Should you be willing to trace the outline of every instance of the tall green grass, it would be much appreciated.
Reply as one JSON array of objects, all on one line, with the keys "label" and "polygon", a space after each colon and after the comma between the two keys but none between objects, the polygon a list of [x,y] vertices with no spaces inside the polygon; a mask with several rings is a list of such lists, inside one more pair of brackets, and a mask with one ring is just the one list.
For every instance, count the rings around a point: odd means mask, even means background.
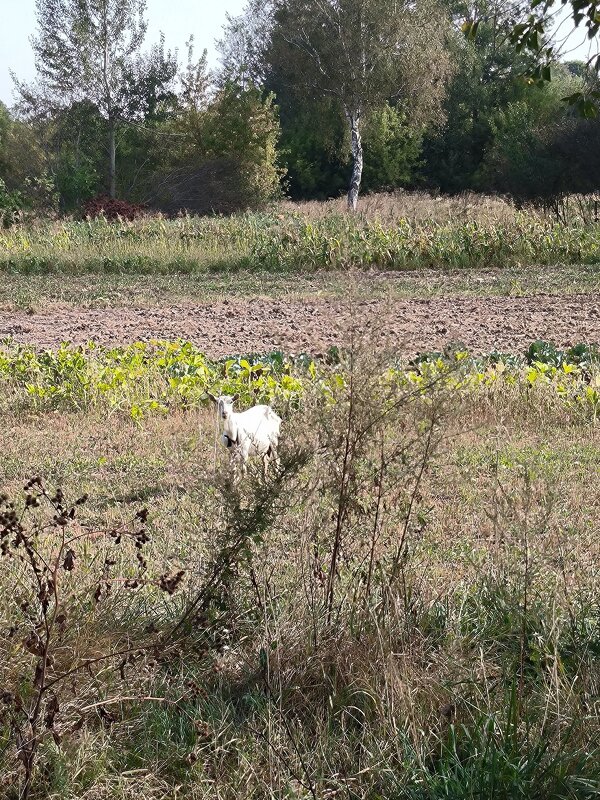
[{"label": "tall green grass", "polygon": [[73,274],[89,272],[155,274],[194,273],[248,269],[290,273],[355,268],[392,270],[396,269],[506,267],[525,264],[550,265],[595,264],[600,262],[600,232],[597,225],[568,225],[548,221],[533,214],[519,213],[512,219],[438,221],[434,218],[411,221],[405,218],[381,219],[331,213],[313,217],[295,211],[235,215],[231,217],[162,219],[150,218],[131,223],[109,223],[101,219],[80,222],[68,221],[15,227],[0,234],[0,269],[22,273],[63,272]]}]

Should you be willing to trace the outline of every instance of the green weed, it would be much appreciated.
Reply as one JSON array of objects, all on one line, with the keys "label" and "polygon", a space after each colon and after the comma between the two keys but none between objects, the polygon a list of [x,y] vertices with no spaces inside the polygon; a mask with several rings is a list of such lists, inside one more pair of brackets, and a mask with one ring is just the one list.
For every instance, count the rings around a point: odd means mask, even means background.
[{"label": "green weed", "polygon": [[229,217],[163,219],[156,218],[135,222],[110,223],[102,219],[16,226],[0,234],[0,268],[5,271],[34,275],[51,273],[84,274],[197,274],[242,270],[298,273],[345,270],[351,267],[382,270],[509,268],[525,264],[548,265],[596,265],[600,260],[600,236],[597,225],[567,224],[547,221],[534,214],[521,213],[504,220],[410,220],[402,217],[382,219],[348,215],[332,212],[325,216],[310,217],[298,210],[281,213],[240,214]]}]

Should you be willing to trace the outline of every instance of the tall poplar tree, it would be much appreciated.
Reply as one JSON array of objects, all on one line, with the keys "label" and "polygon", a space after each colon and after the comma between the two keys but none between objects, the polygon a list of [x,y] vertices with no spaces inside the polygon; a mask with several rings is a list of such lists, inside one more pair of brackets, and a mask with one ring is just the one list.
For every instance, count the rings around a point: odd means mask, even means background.
[{"label": "tall poplar tree", "polygon": [[165,53],[162,40],[146,55],[141,52],[147,28],[145,18],[146,0],[36,0],[38,32],[31,40],[35,55],[38,81],[30,86],[16,82],[25,108],[35,115],[44,110],[51,113],[77,102],[88,101],[94,105],[107,122],[108,134],[108,177],[110,197],[116,197],[116,134],[118,125],[123,121],[135,119],[143,103],[139,102],[142,95],[151,95],[153,102],[168,90],[177,70],[176,58],[169,52]]}]

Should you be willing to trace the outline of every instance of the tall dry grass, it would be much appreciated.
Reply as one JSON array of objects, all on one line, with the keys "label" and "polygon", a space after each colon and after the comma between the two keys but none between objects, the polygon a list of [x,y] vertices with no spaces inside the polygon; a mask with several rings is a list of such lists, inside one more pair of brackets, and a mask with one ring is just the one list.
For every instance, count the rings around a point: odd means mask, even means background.
[{"label": "tall dry grass", "polygon": [[[215,460],[213,416],[196,409],[150,419],[142,430],[118,417],[107,427],[104,412],[20,415],[4,411],[2,480],[20,509],[19,485],[26,472],[41,465],[68,495],[90,490],[79,524],[110,530],[142,502],[148,509],[147,579],[184,569],[184,582],[174,595],[160,593],[151,581],[132,590],[115,584],[110,601],[95,608],[78,595],[91,621],[74,629],[68,646],[79,655],[91,646],[90,630],[101,631],[107,642],[157,636],[160,647],[137,652],[133,665],[114,661],[90,671],[82,703],[65,683],[64,719],[83,722],[73,731],[55,714],[54,726],[65,731],[59,744],[49,737],[40,749],[31,796],[60,798],[207,797],[406,798],[491,797],[592,798],[600,791],[595,700],[599,688],[597,496],[592,479],[600,449],[596,428],[538,388],[524,394],[518,388],[466,398],[434,379],[416,392],[400,382],[380,380],[386,359],[365,340],[355,342],[329,400],[316,390],[285,418],[281,473],[264,483],[253,473],[238,493],[230,483],[225,450]],[[8,692],[35,672],[36,654],[22,647],[21,627],[0,657],[0,677]],[[77,556],[89,577],[109,556],[111,575],[126,575],[128,557],[99,537]],[[22,777],[8,712],[2,720],[4,796],[17,798]],[[15,574],[20,562],[3,560],[0,618],[3,630],[15,622]],[[57,641],[62,664],[71,652]]]},{"label": "tall dry grass", "polygon": [[366,197],[361,212],[354,216],[342,211],[338,200],[327,203],[285,204],[269,212],[240,214],[229,217],[181,217],[170,221],[157,216],[130,222],[110,223],[103,219],[18,225],[0,234],[0,269],[26,274],[67,273],[197,274],[242,270],[299,273],[355,268],[381,270],[501,268],[528,265],[558,265],[597,264],[600,251],[598,227],[592,222],[552,220],[531,209],[517,211],[508,202],[472,195],[455,198],[438,198],[420,194]]},{"label": "tall dry grass", "polygon": [[[358,217],[367,220],[378,220],[384,223],[392,223],[400,219],[406,219],[414,223],[432,222],[439,223],[475,221],[482,223],[514,223],[518,211],[510,200],[499,197],[466,192],[456,196],[436,195],[425,192],[397,190],[393,192],[364,195],[359,202]],[[298,213],[311,219],[319,219],[333,215],[343,215],[347,213],[347,203],[345,197],[327,201],[281,202],[277,207],[284,213]],[[529,211],[534,215],[542,215],[533,208]]]}]

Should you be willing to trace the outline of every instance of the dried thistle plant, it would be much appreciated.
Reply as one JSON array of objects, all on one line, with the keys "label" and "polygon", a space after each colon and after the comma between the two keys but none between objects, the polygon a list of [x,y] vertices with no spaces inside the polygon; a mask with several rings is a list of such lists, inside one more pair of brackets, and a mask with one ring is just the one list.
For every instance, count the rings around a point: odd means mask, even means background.
[{"label": "dried thistle plant", "polygon": [[[144,550],[150,538],[147,530],[148,510],[138,510],[131,525],[105,530],[96,530],[79,520],[80,510],[87,500],[85,495],[70,503],[60,488],[51,493],[39,477],[33,477],[24,487],[24,498],[14,502],[5,495],[0,496],[0,546],[2,559],[15,575],[14,593],[8,605],[9,615],[6,640],[13,653],[3,674],[0,716],[11,732],[9,745],[15,760],[22,765],[18,798],[27,800],[31,792],[41,745],[50,736],[59,747],[63,739],[83,727],[86,715],[92,712],[108,725],[115,719],[107,707],[121,699],[123,687],[136,684],[128,668],[137,663],[158,644],[156,636],[124,632],[117,636],[104,635],[99,620],[99,608],[115,590],[134,591],[144,585],[152,584],[171,595],[179,586],[184,573],[149,578]],[[107,670],[114,672],[115,680],[105,681],[105,688],[112,696],[98,700],[97,675]],[[117,560],[116,550],[123,551],[124,558]]]}]

